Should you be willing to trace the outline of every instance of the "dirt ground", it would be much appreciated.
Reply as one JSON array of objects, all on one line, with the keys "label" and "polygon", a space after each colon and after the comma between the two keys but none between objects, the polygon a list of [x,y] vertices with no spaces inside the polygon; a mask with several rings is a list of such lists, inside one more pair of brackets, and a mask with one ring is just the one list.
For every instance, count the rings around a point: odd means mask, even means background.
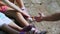
[{"label": "dirt ground", "polygon": [[[38,15],[39,12],[44,13],[45,16],[50,15],[52,14],[60,11],[60,4],[59,0],[23,0],[25,5],[28,10],[28,11],[31,16],[35,16]],[[50,21],[43,21],[38,23],[36,22],[34,23],[37,28],[42,31],[47,30],[49,32],[46,34],[60,34],[60,21],[52,21],[54,22]]]}]

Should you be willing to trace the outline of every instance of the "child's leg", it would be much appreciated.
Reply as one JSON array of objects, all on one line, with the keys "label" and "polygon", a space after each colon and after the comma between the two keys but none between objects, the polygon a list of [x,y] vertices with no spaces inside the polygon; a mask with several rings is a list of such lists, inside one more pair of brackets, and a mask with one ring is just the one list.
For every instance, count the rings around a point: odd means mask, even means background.
[{"label": "child's leg", "polygon": [[[18,34],[19,32],[15,30],[8,26],[8,24],[4,23],[6,22],[1,19],[2,17],[3,19],[3,16],[0,12],[0,28],[6,32],[10,33],[11,34],[16,34],[14,33]],[[2,15],[2,16],[1,17],[1,15]]]},{"label": "child's leg", "polygon": [[[32,27],[24,18],[21,13],[13,11],[7,11],[6,14],[11,16],[15,18],[19,23],[25,27],[25,26],[27,27],[22,30],[27,30],[27,31],[32,29]],[[35,29],[34,26],[33,29]]]},{"label": "child's leg", "polygon": [[20,24],[24,26],[28,26],[29,24],[24,18],[21,13],[18,12],[14,10],[10,10],[12,11],[7,11],[5,14],[9,16],[14,17]]},{"label": "child's leg", "polygon": [[10,34],[19,34],[19,32],[13,29],[12,28],[5,24],[3,24],[1,28],[2,30]]},{"label": "child's leg", "polygon": [[13,22],[12,22],[8,24],[9,26],[19,31],[20,31],[24,28],[19,27],[18,25]]},{"label": "child's leg", "polygon": [[[17,25],[12,21],[10,21],[12,20],[7,17],[2,13],[0,13],[0,20],[1,18],[0,22],[2,19],[2,23],[0,24],[7,24],[11,27],[19,30],[20,31],[24,31],[28,30],[29,31],[32,27],[28,25],[24,28],[23,29]],[[4,21],[4,22],[3,23],[3,21]]]},{"label": "child's leg", "polygon": [[29,24],[24,18],[21,13],[17,12],[16,13],[15,17],[18,22],[24,26],[29,26]]},{"label": "child's leg", "polygon": [[[17,25],[10,19],[2,13],[0,11],[0,20],[1,18],[0,22],[1,20],[4,21],[5,24],[7,24],[12,27],[17,29],[22,30],[22,28]],[[1,24],[3,24],[2,22]]]}]

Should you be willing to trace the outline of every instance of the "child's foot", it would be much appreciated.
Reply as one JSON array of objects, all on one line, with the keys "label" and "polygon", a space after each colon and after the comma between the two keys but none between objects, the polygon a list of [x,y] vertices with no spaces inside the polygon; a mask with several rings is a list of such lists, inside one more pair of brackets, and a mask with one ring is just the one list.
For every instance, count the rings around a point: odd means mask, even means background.
[{"label": "child's foot", "polygon": [[43,31],[41,32],[34,27],[35,26],[30,25],[29,26],[22,28],[24,29],[20,32],[29,32],[29,31],[33,33],[34,34],[46,34],[46,31]]},{"label": "child's foot", "polygon": [[29,26],[24,27],[22,31],[27,32],[31,30],[32,28],[33,27],[29,25]]},{"label": "child's foot", "polygon": [[27,32],[33,30],[35,30],[35,26],[34,25],[31,25],[24,27],[22,31]]}]

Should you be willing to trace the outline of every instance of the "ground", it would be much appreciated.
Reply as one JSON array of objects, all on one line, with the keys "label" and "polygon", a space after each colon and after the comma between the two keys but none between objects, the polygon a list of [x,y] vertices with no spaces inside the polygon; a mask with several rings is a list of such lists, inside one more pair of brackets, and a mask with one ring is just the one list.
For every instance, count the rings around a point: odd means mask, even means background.
[{"label": "ground", "polygon": [[[25,5],[29,12],[31,16],[35,16],[38,15],[39,12],[44,13],[45,16],[50,15],[52,14],[60,11],[60,4],[59,0],[23,0]],[[49,21],[43,21],[38,23],[36,22],[34,23],[37,28],[42,31],[47,30],[49,32],[46,34],[60,34],[60,21],[53,21],[55,22]]]}]

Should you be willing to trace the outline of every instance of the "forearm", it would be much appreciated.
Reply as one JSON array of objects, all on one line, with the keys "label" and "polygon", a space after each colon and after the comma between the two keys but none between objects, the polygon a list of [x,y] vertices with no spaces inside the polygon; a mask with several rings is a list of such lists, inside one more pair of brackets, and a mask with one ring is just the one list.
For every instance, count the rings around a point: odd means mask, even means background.
[{"label": "forearm", "polygon": [[49,16],[43,17],[43,19],[41,20],[48,21],[55,21],[60,20],[60,13],[57,13]]},{"label": "forearm", "polygon": [[1,28],[2,30],[9,33],[10,34],[19,34],[19,32],[15,30],[8,26],[9,25],[4,24]]}]

